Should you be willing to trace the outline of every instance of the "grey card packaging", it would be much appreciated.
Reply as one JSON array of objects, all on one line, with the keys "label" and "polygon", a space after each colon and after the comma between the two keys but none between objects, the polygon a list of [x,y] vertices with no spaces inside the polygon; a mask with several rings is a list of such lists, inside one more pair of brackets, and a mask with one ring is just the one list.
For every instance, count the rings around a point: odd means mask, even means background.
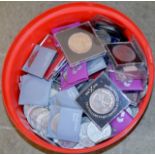
[{"label": "grey card packaging", "polygon": [[36,45],[32,53],[26,62],[23,68],[24,71],[36,76],[40,77],[41,78],[43,77],[49,66],[53,60],[56,54],[56,51],[48,48],[42,47],[38,45]]},{"label": "grey card packaging", "polygon": [[74,142],[78,142],[79,140],[80,127],[81,123],[82,115],[82,111],[78,109],[66,108],[62,107],[64,108],[61,108],[60,116],[60,120],[58,125],[57,134],[57,138],[63,140],[71,141]]},{"label": "grey card packaging", "polygon": [[88,74],[91,75],[105,68],[106,68],[106,64],[103,57],[99,57],[95,59],[87,62],[87,66]]},{"label": "grey card packaging", "polygon": [[22,105],[29,104],[33,105],[46,106],[48,105],[49,95],[50,97],[51,82],[49,82],[43,79],[41,79],[31,75],[24,75],[24,78],[22,78],[20,93],[19,98],[19,104]]},{"label": "grey card packaging", "polygon": [[122,110],[126,108],[130,103],[129,99],[115,86],[105,73],[102,73],[97,79],[81,92],[79,96],[76,100],[82,108],[86,114],[97,126],[101,128],[108,123],[119,114]]},{"label": "grey card packaging", "polygon": [[51,100],[50,102],[51,106],[53,104],[61,105],[62,107],[66,107],[78,109],[82,109],[81,108],[77,102],[76,103],[76,98],[77,98],[79,94],[76,88],[77,87],[72,87],[66,90],[61,91],[54,96]]}]

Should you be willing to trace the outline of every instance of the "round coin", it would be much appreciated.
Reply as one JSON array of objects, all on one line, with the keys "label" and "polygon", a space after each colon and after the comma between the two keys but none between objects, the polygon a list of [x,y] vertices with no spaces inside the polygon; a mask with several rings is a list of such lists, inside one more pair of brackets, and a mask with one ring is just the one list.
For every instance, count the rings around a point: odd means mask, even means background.
[{"label": "round coin", "polygon": [[40,115],[42,113],[48,110],[45,108],[39,107],[37,107],[33,109],[32,110],[29,115],[30,122],[29,122],[33,128],[36,128],[37,124],[38,124],[37,119]]},{"label": "round coin", "polygon": [[112,129],[110,125],[108,124],[106,125],[100,130],[96,127],[94,123],[91,122],[88,127],[87,130],[87,134],[90,140],[91,140],[95,143],[98,143],[109,138],[110,138],[110,137],[112,133]]},{"label": "round coin", "polygon": [[106,114],[112,111],[115,105],[115,97],[112,91],[108,89],[103,88],[99,88],[95,90],[91,95],[89,99],[89,103],[92,110],[99,114]]},{"label": "round coin", "polygon": [[[25,109],[24,114],[25,114],[27,119],[30,124],[31,124],[31,120],[30,116],[31,116],[33,110],[39,107],[37,106],[31,106],[28,108]],[[26,110],[27,109],[27,112]]]},{"label": "round coin", "polygon": [[132,49],[132,48],[129,47],[125,45],[118,45],[114,47],[112,51],[112,52],[115,57],[116,58],[121,61],[124,62],[130,62],[136,59],[136,55]]},{"label": "round coin", "polygon": [[89,139],[88,135],[87,134],[88,127],[90,123],[91,122],[85,122],[87,123],[83,123],[81,126],[80,133],[80,140],[78,144],[81,146],[83,146],[83,148],[86,147],[90,147],[95,145],[95,143]]},{"label": "round coin", "polygon": [[45,114],[41,121],[41,128],[40,133],[41,131],[42,135],[46,136],[47,132],[48,125],[50,114],[51,113],[46,113],[46,116]]},{"label": "round coin", "polygon": [[91,37],[87,34],[83,32],[78,32],[73,34],[69,37],[68,41],[68,45],[71,50],[77,54],[81,54],[86,53],[92,48],[92,44],[93,44]]},{"label": "round coin", "polygon": [[43,123],[45,118],[48,117],[49,113],[48,109],[47,109],[41,113],[40,114],[36,119],[36,127],[35,127],[37,131],[39,131],[40,132],[43,127],[42,126],[43,124],[41,123]]},{"label": "round coin", "polygon": [[60,113],[57,113],[53,118],[51,122],[51,130],[54,131],[52,132],[56,134],[58,125],[60,118]]}]

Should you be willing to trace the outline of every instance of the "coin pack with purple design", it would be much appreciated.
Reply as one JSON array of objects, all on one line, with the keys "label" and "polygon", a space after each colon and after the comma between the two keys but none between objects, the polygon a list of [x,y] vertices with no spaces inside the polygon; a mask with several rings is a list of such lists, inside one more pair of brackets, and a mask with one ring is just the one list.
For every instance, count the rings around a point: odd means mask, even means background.
[{"label": "coin pack with purple design", "polygon": [[51,30],[33,49],[22,68],[23,73],[20,77],[19,84],[19,88],[20,92],[19,97],[19,103],[23,108],[25,119],[22,115],[23,122],[27,120],[26,126],[38,136],[52,145],[66,148],[79,149],[93,146],[99,143],[107,140],[115,136],[124,130],[132,121],[139,111],[139,106],[147,91],[148,76],[147,65],[145,58],[142,53],[143,52],[133,36],[130,40],[125,36],[125,29],[120,26],[115,24],[110,20],[98,15],[96,17],[84,22],[78,21],[74,23],[70,23],[51,28]]}]

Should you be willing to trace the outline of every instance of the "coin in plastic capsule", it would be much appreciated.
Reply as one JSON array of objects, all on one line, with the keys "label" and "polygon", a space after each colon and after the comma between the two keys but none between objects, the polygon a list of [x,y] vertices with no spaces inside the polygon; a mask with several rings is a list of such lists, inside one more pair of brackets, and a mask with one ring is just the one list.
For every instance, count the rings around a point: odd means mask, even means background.
[{"label": "coin in plastic capsule", "polygon": [[98,143],[107,139],[111,137],[112,131],[112,129],[110,125],[108,124],[106,124],[100,131],[93,122],[91,122],[88,127],[87,130],[87,134],[90,140],[91,140],[95,143]]}]

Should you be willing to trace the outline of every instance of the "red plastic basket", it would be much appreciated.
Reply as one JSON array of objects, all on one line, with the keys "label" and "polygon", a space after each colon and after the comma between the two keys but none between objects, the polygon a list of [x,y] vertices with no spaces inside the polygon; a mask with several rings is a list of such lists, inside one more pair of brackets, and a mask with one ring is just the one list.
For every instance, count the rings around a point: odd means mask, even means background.
[{"label": "red plastic basket", "polygon": [[[104,149],[125,137],[134,127],[138,122],[140,120],[146,109],[150,99],[153,87],[154,79],[154,65],[152,53],[150,46],[143,34],[139,29],[129,18],[118,11],[114,9],[107,6],[95,3],[87,2],[80,2],[78,3],[72,3],[61,5],[57,7],[48,10],[37,17],[30,22],[17,36],[11,46],[8,52],[4,63],[2,75],[2,89],[4,104],[8,115],[12,122],[15,126],[20,132],[24,136],[32,142],[44,149],[61,153],[86,153],[94,151],[101,149]],[[147,93],[145,97],[140,104],[140,110],[138,114],[131,123],[128,127],[119,134],[112,138],[106,141],[89,148],[81,149],[67,149],[58,147],[48,143],[33,133],[27,126],[24,117],[22,109],[18,104],[18,98],[19,92],[18,85],[19,77],[21,74],[21,69],[24,63],[29,55],[35,44],[36,44],[42,40],[46,34],[50,32],[51,28],[57,27],[61,25],[68,24],[77,21],[85,21],[91,18],[97,14],[99,14],[109,18],[114,22],[120,25],[126,29],[126,34],[129,39],[133,35],[143,50],[147,61],[149,74],[149,78],[148,89]]]}]

